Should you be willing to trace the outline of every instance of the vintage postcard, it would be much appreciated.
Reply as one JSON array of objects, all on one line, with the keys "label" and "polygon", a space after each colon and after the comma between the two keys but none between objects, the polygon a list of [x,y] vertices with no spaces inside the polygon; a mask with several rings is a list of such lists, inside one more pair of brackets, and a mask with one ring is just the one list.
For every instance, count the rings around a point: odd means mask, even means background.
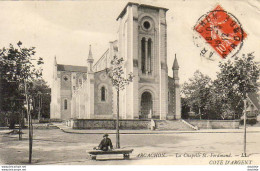
[{"label": "vintage postcard", "polygon": [[196,0],[135,0],[131,1],[123,0],[88,0],[84,1],[0,1],[0,161],[2,171],[25,170],[32,165],[79,165],[83,166],[94,165],[181,165],[240,166],[246,170],[257,171],[260,164],[260,38],[260,0],[214,0],[210,1]]}]

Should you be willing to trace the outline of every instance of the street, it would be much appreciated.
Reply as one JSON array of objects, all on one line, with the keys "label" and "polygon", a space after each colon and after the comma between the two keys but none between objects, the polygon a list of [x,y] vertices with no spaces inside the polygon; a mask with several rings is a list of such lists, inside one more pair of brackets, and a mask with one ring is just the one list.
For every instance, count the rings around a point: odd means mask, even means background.
[{"label": "street", "polygon": [[[153,162],[150,164],[177,164],[181,162],[187,163],[194,162],[193,164],[200,162],[207,164],[211,158],[217,159],[221,157],[225,157],[229,159],[240,158],[243,151],[243,133],[175,133],[169,134],[165,133],[159,134],[123,134],[120,136],[121,148],[134,149],[130,160],[122,160],[122,155],[99,156],[97,157],[98,161],[94,161],[90,160],[85,150],[91,150],[98,145],[102,138],[102,134],[76,134],[63,132],[59,129],[34,129],[33,156],[32,165],[39,165],[51,164],[60,165],[72,164],[81,165],[90,165],[123,164],[143,164]],[[0,164],[17,164],[19,165],[28,164],[28,130],[25,128],[22,141],[18,141],[18,135],[13,135],[2,133],[0,133]],[[260,157],[260,132],[248,133],[247,146],[247,154],[252,158]],[[115,133],[109,136],[115,147]],[[205,161],[202,160],[202,154],[206,156]],[[241,158],[246,160],[248,158]]]}]

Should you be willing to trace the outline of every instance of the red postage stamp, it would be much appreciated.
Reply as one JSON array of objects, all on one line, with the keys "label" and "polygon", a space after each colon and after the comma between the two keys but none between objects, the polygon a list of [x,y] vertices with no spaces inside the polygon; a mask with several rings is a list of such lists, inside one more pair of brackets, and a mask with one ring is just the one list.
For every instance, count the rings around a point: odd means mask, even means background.
[{"label": "red postage stamp", "polygon": [[219,5],[217,5],[217,6],[214,10],[209,12],[201,17],[200,18],[194,28],[194,30],[200,34],[200,36],[204,38],[207,44],[208,43],[222,58],[226,58],[229,54],[235,55],[239,52],[243,45],[243,41],[246,37],[247,35],[243,29],[240,23],[234,15],[223,10],[223,8]]}]

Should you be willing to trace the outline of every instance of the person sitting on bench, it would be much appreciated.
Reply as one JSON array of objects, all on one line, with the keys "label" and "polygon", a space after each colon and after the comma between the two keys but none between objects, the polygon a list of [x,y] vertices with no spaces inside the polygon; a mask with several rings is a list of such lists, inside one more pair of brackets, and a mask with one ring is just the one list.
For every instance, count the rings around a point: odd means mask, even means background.
[{"label": "person sitting on bench", "polygon": [[104,134],[103,137],[103,138],[98,147],[99,148],[93,148],[95,149],[104,151],[108,151],[110,146],[110,150],[114,149],[113,148],[112,142],[110,138],[108,138],[108,134]]}]

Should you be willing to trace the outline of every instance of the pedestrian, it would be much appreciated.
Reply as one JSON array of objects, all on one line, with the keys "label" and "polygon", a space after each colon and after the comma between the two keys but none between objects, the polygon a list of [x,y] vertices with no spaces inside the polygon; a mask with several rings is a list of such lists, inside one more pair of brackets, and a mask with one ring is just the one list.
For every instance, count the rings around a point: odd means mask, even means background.
[{"label": "pedestrian", "polygon": [[108,134],[104,134],[103,137],[103,138],[98,147],[99,148],[93,148],[95,149],[104,151],[108,151],[109,150],[109,146],[111,151],[113,148],[112,142],[110,138],[108,138],[109,135]]},{"label": "pedestrian", "polygon": [[151,120],[151,130],[155,130],[156,125],[154,120],[152,118]]}]

